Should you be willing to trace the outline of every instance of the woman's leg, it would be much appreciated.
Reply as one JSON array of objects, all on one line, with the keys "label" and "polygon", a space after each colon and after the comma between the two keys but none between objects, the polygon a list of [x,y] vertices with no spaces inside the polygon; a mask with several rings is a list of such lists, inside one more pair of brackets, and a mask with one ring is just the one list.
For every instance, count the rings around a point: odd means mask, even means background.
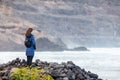
[{"label": "woman's leg", "polygon": [[32,65],[32,62],[33,56],[27,56],[27,65],[30,66]]}]

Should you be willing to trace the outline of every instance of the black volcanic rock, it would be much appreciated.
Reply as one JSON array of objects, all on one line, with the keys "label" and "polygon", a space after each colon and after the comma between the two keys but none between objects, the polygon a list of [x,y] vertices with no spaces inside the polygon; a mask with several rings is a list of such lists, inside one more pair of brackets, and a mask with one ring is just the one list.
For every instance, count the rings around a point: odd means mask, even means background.
[{"label": "black volcanic rock", "polygon": [[[82,69],[78,66],[76,65],[71,61],[66,62],[68,63],[63,63],[59,64],[55,62],[48,62],[50,63],[41,61],[38,59],[36,61],[32,63],[32,67],[35,68],[39,69],[43,69],[45,70],[45,74],[47,74],[51,75],[54,79],[55,80],[103,80],[101,79],[100,79],[98,75],[89,71],[84,70],[86,69]],[[9,62],[10,63],[2,64],[0,66],[0,78],[2,78],[2,80],[9,80],[9,79],[13,72],[11,71],[16,68],[18,70],[19,68],[23,68],[26,67],[26,62],[27,61],[23,62],[24,61],[18,58],[16,58],[16,59]]]}]

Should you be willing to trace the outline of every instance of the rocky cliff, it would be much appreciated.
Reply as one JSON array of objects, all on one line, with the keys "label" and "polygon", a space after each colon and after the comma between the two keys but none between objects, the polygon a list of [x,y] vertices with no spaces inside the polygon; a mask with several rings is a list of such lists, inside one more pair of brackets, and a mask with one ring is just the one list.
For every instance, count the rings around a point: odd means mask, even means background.
[{"label": "rocky cliff", "polygon": [[[36,39],[38,39],[42,36],[43,38],[43,36],[47,38],[52,42],[56,44],[62,46],[58,43],[60,39],[68,48],[73,48],[78,46],[97,47],[120,47],[120,32],[119,28],[120,24],[120,12],[119,14],[120,8],[120,0],[0,0],[0,36],[2,36],[0,39],[0,46],[4,46],[1,48],[2,50],[6,49],[6,45],[10,44],[24,45],[22,44],[24,37],[23,33],[24,35],[25,30],[29,27],[33,27],[35,29]],[[42,34],[38,31],[41,30]]]}]

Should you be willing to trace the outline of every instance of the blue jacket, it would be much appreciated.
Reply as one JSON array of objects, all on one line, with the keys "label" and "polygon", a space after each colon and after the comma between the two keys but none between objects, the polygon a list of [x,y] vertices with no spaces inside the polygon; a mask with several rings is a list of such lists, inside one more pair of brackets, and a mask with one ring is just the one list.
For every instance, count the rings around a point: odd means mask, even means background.
[{"label": "blue jacket", "polygon": [[35,36],[31,34],[30,40],[31,39],[33,44],[32,45],[30,48],[26,48],[26,56],[34,56],[34,52],[36,49],[36,42],[34,37]]}]

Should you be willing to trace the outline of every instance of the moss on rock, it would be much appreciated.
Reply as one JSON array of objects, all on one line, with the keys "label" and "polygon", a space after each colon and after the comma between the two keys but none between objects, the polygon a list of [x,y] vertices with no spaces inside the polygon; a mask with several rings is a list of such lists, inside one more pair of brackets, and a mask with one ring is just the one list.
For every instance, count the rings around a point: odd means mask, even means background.
[{"label": "moss on rock", "polygon": [[45,75],[45,71],[43,69],[39,70],[36,68],[30,68],[32,69],[28,68],[20,68],[22,69],[18,69],[18,71],[13,73],[11,77],[10,76],[10,80],[54,80],[50,75],[46,74]]}]

